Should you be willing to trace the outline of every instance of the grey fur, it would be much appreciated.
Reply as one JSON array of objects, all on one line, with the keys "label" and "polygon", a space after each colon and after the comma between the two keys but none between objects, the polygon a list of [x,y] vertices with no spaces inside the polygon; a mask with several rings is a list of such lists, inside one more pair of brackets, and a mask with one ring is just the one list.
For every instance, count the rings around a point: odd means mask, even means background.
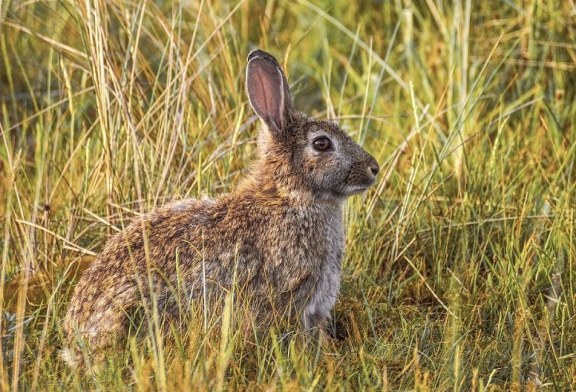
[{"label": "grey fur", "polygon": [[[111,237],[98,257],[84,273],[76,287],[64,320],[64,327],[69,347],[62,355],[71,366],[85,366],[80,346],[88,347],[96,362],[126,334],[129,313],[145,304],[150,306],[153,292],[166,315],[178,316],[182,300],[201,303],[205,295],[211,303],[235,283],[242,287],[250,312],[259,325],[266,327],[277,317],[305,330],[324,326],[338,297],[345,238],[342,213],[343,203],[348,196],[363,191],[374,182],[379,168],[375,160],[333,123],[314,119],[294,111],[285,76],[275,58],[263,51],[254,51],[248,56],[247,87],[251,104],[264,123],[258,140],[259,160],[245,180],[231,193],[207,200],[188,199],[169,204],[133,221],[123,232]],[[329,137],[333,148],[329,151],[317,151],[313,142],[319,137]]]}]

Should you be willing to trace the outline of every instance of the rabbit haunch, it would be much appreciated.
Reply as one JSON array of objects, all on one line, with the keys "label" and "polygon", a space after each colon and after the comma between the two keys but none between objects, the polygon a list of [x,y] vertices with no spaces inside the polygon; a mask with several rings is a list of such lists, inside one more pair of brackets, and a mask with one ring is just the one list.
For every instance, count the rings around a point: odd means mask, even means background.
[{"label": "rabbit haunch", "polygon": [[134,220],[124,231],[110,238],[95,261],[85,272],[74,291],[64,322],[69,347],[63,356],[69,364],[81,366],[101,362],[108,348],[115,346],[126,333],[131,313],[145,305],[148,309],[154,304],[163,315],[176,320],[187,305],[204,306],[203,299],[209,299],[209,310],[233,287],[243,294],[238,296],[261,330],[278,320],[305,330],[324,326],[336,301],[340,286],[341,265],[344,249],[343,202],[348,196],[363,191],[374,182],[379,169],[375,160],[333,123],[314,119],[293,110],[288,85],[281,68],[271,55],[258,50],[248,56],[247,87],[250,104],[263,122],[258,141],[259,158],[246,179],[232,192],[213,199],[177,201]]}]

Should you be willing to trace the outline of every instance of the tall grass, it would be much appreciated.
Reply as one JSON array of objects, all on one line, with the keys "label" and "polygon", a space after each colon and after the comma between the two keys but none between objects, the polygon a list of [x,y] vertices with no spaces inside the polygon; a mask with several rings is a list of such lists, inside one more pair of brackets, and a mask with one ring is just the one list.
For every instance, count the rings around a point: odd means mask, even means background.
[{"label": "tall grass", "polygon": [[[0,389],[215,389],[522,390],[544,386],[562,390],[576,386],[576,270],[576,122],[576,8],[573,2],[536,0],[488,2],[424,0],[418,1],[220,1],[158,2],[144,1],[24,2],[0,0],[0,258],[0,296],[1,324]],[[307,347],[272,336],[269,342],[251,346],[228,324],[233,305],[228,304],[219,323],[208,329],[201,315],[175,343],[165,344],[152,328],[130,341],[97,377],[69,371],[56,355],[63,344],[61,322],[71,290],[82,269],[102,247],[107,236],[123,228],[130,218],[174,199],[226,192],[242,177],[255,154],[257,120],[248,106],[244,88],[245,57],[256,46],[276,54],[289,75],[297,106],[322,118],[334,118],[382,164],[380,180],[366,195],[351,199],[347,207],[348,240],[342,291],[333,317],[347,334],[346,339]]]}]

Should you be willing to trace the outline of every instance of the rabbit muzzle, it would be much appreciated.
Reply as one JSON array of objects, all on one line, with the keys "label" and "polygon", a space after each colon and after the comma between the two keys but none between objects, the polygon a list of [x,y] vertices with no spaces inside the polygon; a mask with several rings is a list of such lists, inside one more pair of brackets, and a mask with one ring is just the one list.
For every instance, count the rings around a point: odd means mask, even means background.
[{"label": "rabbit muzzle", "polygon": [[376,160],[371,155],[365,154],[368,155],[367,159],[354,165],[351,169],[346,179],[346,182],[342,193],[348,196],[364,192],[367,189],[375,182],[380,169]]}]

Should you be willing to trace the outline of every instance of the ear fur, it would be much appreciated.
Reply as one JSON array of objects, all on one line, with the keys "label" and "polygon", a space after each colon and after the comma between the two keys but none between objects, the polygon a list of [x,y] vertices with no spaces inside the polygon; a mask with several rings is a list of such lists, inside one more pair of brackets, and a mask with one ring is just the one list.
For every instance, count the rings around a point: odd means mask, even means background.
[{"label": "ear fur", "polygon": [[249,54],[247,68],[246,83],[248,95],[252,108],[272,132],[280,132],[286,128],[291,119],[292,103],[287,82],[283,72],[277,60],[270,54],[260,50],[254,50]]}]

